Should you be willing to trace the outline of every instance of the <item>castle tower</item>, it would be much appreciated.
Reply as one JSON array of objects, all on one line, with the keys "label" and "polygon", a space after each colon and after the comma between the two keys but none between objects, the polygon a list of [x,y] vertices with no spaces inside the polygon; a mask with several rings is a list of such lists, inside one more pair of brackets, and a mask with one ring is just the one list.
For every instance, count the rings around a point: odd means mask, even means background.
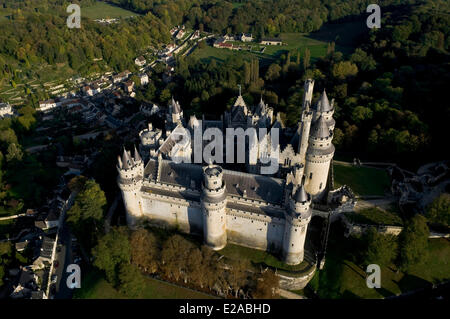
[{"label": "castle tower", "polygon": [[211,164],[204,167],[203,170],[204,179],[202,187],[203,192],[201,201],[203,213],[203,220],[204,240],[206,244],[215,250],[219,250],[226,246],[227,242],[226,219],[226,187],[223,178],[223,171],[220,166]]},{"label": "castle tower", "polygon": [[308,141],[309,137],[312,118],[313,115],[310,108],[312,101],[312,97],[314,84],[314,80],[309,79],[305,81],[304,90],[303,108],[301,120],[301,135],[297,153],[298,152],[301,159],[301,163],[305,165],[305,159],[306,153],[308,146]]},{"label": "castle tower", "polygon": [[322,116],[323,116],[330,130],[334,131],[335,124],[335,120],[333,119],[334,109],[334,99],[332,99],[331,103],[329,102],[325,89],[324,90],[313,110],[313,121],[317,121],[321,115]]},{"label": "castle tower", "polygon": [[309,140],[309,145],[306,156],[305,175],[305,187],[307,192],[312,195],[315,200],[322,197],[326,188],[330,163],[334,155],[335,148],[332,142],[333,134],[324,117],[320,116],[311,129]]},{"label": "castle tower", "polygon": [[167,120],[171,125],[173,127],[177,126],[182,121],[183,117],[183,112],[180,105],[178,101],[176,101],[172,96],[172,99],[169,105],[169,112],[167,115]]},{"label": "castle tower", "polygon": [[140,191],[142,184],[142,180],[144,172],[144,164],[135,146],[134,151],[134,158],[130,152],[124,149],[122,157],[118,156],[118,162],[117,169],[119,173],[118,180],[118,185],[121,191],[126,211],[127,223],[129,227],[133,228],[136,224],[139,218],[142,217],[142,207],[140,195]]},{"label": "castle tower", "polygon": [[285,214],[285,227],[283,241],[283,256],[284,262],[290,265],[300,264],[304,258],[304,249],[307,230],[308,225],[311,219],[312,213],[310,205],[311,203],[311,196],[305,192],[303,185],[293,189],[292,195],[289,199],[289,205]]}]

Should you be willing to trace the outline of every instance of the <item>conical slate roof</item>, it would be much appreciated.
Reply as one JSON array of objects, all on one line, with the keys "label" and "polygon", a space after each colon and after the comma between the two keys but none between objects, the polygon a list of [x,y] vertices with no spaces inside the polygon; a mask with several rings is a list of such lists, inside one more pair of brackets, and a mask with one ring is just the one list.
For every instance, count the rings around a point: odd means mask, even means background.
[{"label": "conical slate roof", "polygon": [[294,196],[294,200],[297,202],[304,202],[308,201],[308,196],[302,184],[297,190]]},{"label": "conical slate roof", "polygon": [[122,167],[123,169],[127,169],[130,168],[130,159],[127,152],[125,148],[124,149],[122,157]]},{"label": "conical slate roof", "polygon": [[325,90],[324,90],[318,102],[317,101],[316,110],[319,112],[327,112],[332,110],[332,107],[331,107],[326,93]]},{"label": "conical slate roof", "polygon": [[172,112],[175,114],[177,114],[181,113],[181,108],[178,102],[174,100],[173,96],[172,99]]},{"label": "conical slate roof", "polygon": [[256,108],[255,112],[256,114],[261,116],[262,115],[265,113],[266,113],[266,105],[263,100],[261,95],[261,97],[260,101]]},{"label": "conical slate roof", "polygon": [[317,121],[314,124],[312,128],[311,135],[312,136],[316,138],[326,138],[330,136],[330,131],[328,126],[326,122],[324,117],[321,115]]},{"label": "conical slate roof", "polygon": [[241,95],[239,95],[234,104],[234,106],[237,106],[246,107],[245,101],[243,99]]},{"label": "conical slate roof", "polygon": [[138,151],[135,145],[134,150],[134,154],[135,162],[142,162],[142,160]]}]

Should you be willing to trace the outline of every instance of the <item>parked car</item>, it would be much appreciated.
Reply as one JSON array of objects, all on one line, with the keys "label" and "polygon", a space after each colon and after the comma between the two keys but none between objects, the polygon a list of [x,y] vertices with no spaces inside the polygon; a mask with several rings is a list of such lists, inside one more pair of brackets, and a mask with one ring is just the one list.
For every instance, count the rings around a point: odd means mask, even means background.
[{"label": "parked car", "polygon": [[54,266],[56,269],[59,265],[59,262],[60,261],[56,260],[54,262]]},{"label": "parked car", "polygon": [[57,275],[52,275],[51,279],[51,283],[56,283],[57,281]]}]

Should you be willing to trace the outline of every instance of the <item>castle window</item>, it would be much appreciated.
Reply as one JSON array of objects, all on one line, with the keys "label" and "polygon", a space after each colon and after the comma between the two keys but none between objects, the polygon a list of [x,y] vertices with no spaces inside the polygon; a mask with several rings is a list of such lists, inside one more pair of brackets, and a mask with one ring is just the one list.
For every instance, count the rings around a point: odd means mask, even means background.
[{"label": "castle window", "polygon": [[295,232],[297,232],[297,229],[295,229]]},{"label": "castle window", "polygon": [[295,244],[291,244],[293,248],[294,245]]},{"label": "castle window", "polygon": [[313,179],[312,178],[313,173],[311,171],[309,178],[309,179]]},{"label": "castle window", "polygon": [[324,183],[320,183],[319,189],[322,189],[322,184]]}]

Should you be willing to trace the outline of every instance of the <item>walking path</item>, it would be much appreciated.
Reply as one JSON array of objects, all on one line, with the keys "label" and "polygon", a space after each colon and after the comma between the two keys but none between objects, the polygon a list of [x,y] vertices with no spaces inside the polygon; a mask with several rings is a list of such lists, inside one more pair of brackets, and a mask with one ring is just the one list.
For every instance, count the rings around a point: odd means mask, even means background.
[{"label": "walking path", "polygon": [[24,213],[21,214],[13,215],[12,216],[0,217],[0,221],[11,220],[9,219],[14,219],[25,216],[27,215]]}]

